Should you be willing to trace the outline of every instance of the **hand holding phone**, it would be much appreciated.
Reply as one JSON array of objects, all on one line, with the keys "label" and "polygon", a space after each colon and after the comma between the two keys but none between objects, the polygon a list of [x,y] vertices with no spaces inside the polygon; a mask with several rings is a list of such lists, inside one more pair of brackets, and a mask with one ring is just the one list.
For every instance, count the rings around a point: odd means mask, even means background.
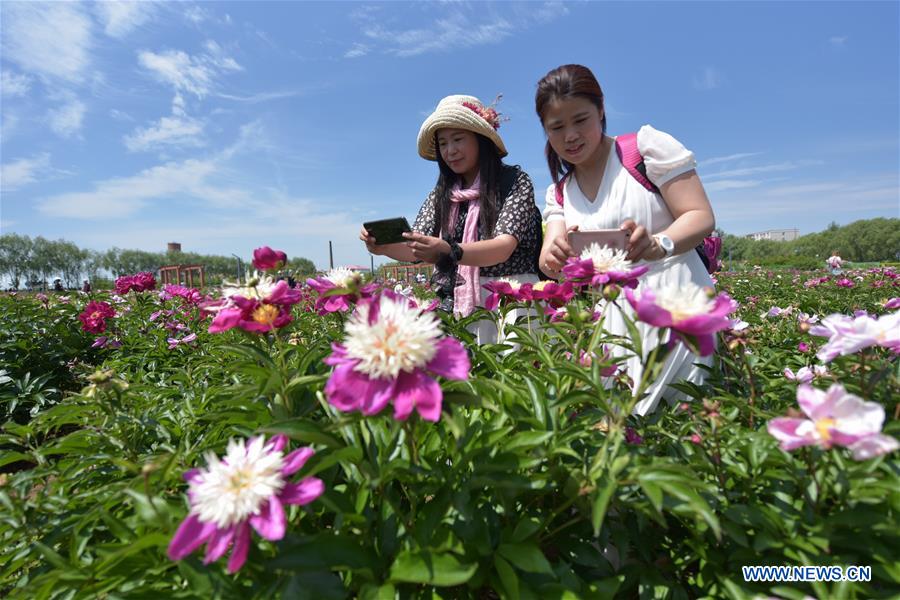
[{"label": "hand holding phone", "polygon": [[363,226],[370,236],[375,238],[375,245],[381,245],[392,244],[405,242],[407,240],[403,237],[403,233],[411,232],[411,227],[405,217],[401,217],[368,222],[364,222]]},{"label": "hand holding phone", "polygon": [[601,246],[606,246],[615,250],[625,250],[629,237],[629,232],[621,229],[601,229],[599,230],[584,230],[572,231],[568,233],[568,241],[575,256],[580,256],[582,252],[592,244],[596,243]]}]

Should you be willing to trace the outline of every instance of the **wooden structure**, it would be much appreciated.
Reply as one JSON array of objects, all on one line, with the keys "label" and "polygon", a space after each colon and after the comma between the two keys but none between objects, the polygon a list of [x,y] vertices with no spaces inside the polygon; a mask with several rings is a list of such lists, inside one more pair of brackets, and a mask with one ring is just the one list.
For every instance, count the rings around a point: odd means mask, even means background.
[{"label": "wooden structure", "polygon": [[[192,288],[198,287],[202,289],[205,285],[205,274],[204,265],[172,265],[160,267],[160,280],[163,285],[170,284],[181,285]],[[195,286],[195,275],[199,278],[199,286]]]},{"label": "wooden structure", "polygon": [[382,279],[386,280],[391,279],[397,281],[404,281],[408,283],[414,283],[418,274],[423,274],[427,280],[430,280],[433,272],[433,265],[420,263],[421,264],[401,263],[399,264],[384,265],[379,268],[379,273]]}]

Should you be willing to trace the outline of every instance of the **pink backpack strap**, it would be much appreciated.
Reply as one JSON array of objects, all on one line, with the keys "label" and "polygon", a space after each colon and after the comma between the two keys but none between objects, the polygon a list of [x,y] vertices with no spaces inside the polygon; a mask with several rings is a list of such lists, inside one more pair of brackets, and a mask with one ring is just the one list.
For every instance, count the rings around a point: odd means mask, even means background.
[{"label": "pink backpack strap", "polygon": [[637,145],[637,133],[628,133],[616,137],[615,144],[617,155],[624,168],[644,187],[648,190],[655,193],[659,193],[659,189],[647,178],[646,173],[643,156],[641,155]]},{"label": "pink backpack strap", "polygon": [[569,174],[567,174],[555,185],[555,198],[557,203],[560,207],[564,207],[564,197],[563,190],[567,177],[568,179]]}]

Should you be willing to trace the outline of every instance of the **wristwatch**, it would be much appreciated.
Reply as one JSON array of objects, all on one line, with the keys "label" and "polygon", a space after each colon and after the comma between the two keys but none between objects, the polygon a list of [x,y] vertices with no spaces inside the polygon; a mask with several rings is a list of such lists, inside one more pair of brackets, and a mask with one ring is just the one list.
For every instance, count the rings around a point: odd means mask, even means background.
[{"label": "wristwatch", "polygon": [[673,240],[667,235],[663,234],[657,234],[653,236],[657,242],[664,252],[664,257],[662,258],[667,258],[673,255],[675,247]]}]

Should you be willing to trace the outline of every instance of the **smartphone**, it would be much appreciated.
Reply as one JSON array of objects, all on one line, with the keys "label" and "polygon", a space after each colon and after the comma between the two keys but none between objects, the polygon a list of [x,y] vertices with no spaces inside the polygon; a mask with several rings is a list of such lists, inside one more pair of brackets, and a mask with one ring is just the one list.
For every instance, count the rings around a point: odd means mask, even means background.
[{"label": "smartphone", "polygon": [[573,231],[568,233],[568,241],[575,256],[580,256],[583,250],[595,243],[601,246],[606,246],[616,250],[623,250],[624,252],[629,236],[629,232],[618,229],[602,229],[600,230],[581,230]]},{"label": "smartphone", "polygon": [[381,245],[399,243],[407,241],[401,234],[411,232],[411,227],[405,217],[401,217],[368,222],[362,224],[369,234],[374,237],[376,241],[376,245]]}]

